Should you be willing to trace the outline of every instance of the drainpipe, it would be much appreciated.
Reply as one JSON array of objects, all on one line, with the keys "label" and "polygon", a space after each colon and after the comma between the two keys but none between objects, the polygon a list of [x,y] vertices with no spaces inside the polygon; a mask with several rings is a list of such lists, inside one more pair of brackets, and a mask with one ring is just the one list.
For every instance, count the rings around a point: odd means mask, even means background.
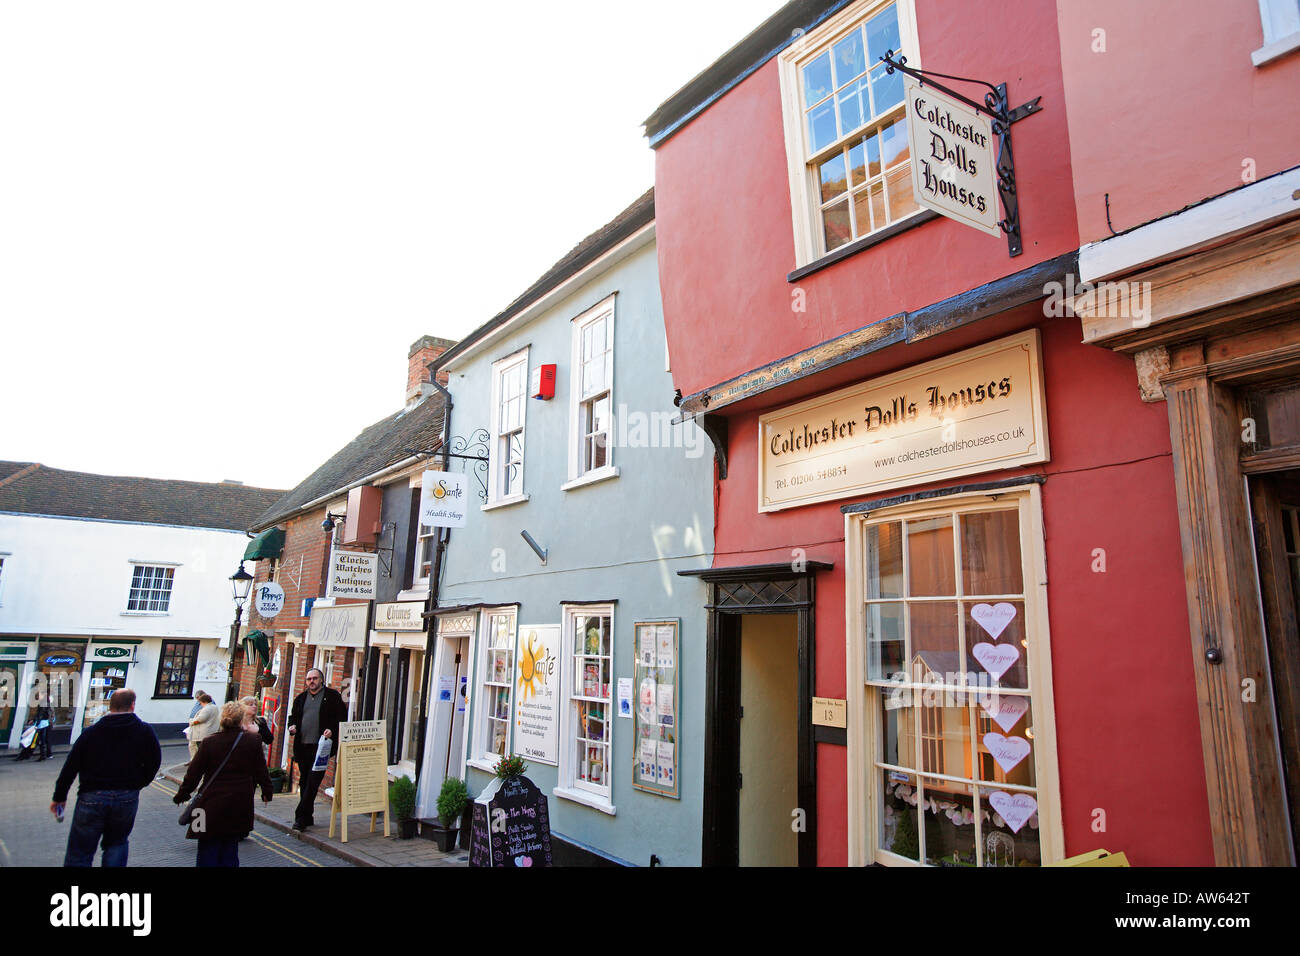
[{"label": "drainpipe", "polygon": [[[422,663],[421,694],[421,717],[416,758],[416,783],[418,787],[423,768],[428,721],[427,702],[430,694],[429,681],[432,662],[436,645],[436,625],[433,617],[426,617],[426,646]],[[437,606],[443,558],[450,535],[451,528],[440,528],[430,578],[429,595],[426,602],[425,614],[430,614]],[[442,395],[444,403],[444,416],[441,441],[441,471],[447,471],[449,460],[450,423],[454,405],[449,391],[438,382],[433,362],[428,364],[432,386]]]}]

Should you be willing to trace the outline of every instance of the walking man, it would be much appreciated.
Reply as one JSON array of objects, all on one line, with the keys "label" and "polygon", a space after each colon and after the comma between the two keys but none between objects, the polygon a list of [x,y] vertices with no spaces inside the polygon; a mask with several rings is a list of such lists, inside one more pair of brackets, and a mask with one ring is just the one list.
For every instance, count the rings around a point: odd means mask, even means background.
[{"label": "walking man", "polygon": [[293,754],[299,768],[300,782],[300,800],[296,809],[293,829],[301,831],[314,824],[314,805],[317,792],[325,774],[324,770],[312,771],[320,738],[332,740],[331,747],[337,746],[339,723],[346,718],[347,709],[340,692],[325,686],[323,674],[318,668],[310,668],[306,675],[307,689],[296,697],[293,702],[287,726],[288,733],[294,738]]},{"label": "walking man", "polygon": [[83,732],[74,743],[56,783],[50,811],[62,819],[72,781],[80,775],[80,788],[68,838],[64,867],[88,867],[93,865],[96,850],[102,839],[103,853],[102,866],[121,867],[127,865],[128,843],[138,806],[139,792],[153,780],[161,764],[161,749],[154,731],[134,714],[136,693],[128,689],[118,689],[109,697],[109,713]]}]

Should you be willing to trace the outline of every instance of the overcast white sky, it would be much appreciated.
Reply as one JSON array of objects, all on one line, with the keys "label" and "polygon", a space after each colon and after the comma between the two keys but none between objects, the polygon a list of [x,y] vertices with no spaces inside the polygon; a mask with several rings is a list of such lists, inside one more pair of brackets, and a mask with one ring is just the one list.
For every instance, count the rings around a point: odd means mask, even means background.
[{"label": "overcast white sky", "polygon": [[781,0],[657,0],[652,4],[601,2],[256,2],[0,1],[0,458],[91,472],[292,487],[364,427],[401,407],[408,346],[423,333],[458,338],[495,314],[585,235],[605,223],[653,183],[653,158],[639,124],[657,105],[782,5]]}]

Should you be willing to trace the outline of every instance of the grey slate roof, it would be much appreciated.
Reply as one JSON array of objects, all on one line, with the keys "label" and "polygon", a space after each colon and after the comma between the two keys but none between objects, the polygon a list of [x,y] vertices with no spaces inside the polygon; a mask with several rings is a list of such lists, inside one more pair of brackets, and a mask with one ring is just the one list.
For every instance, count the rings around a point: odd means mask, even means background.
[{"label": "grey slate roof", "polygon": [[365,429],[292,490],[284,494],[246,527],[259,532],[285,519],[306,504],[324,496],[345,490],[367,476],[411,457],[407,450],[433,451],[440,444],[443,416],[443,400],[441,394],[433,393],[411,408],[389,416]]},{"label": "grey slate roof", "polygon": [[272,502],[284,494],[282,490],[257,488],[231,483],[211,483],[91,474],[50,468],[39,463],[0,462],[0,512],[74,517],[243,531]]}]

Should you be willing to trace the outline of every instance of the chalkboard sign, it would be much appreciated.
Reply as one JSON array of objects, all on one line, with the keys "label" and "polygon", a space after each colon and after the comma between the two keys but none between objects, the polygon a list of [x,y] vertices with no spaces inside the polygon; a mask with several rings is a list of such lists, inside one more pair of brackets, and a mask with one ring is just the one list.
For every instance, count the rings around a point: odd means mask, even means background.
[{"label": "chalkboard sign", "polygon": [[551,866],[552,858],[547,797],[528,778],[520,776],[504,780],[494,779],[473,803],[469,866]]}]

